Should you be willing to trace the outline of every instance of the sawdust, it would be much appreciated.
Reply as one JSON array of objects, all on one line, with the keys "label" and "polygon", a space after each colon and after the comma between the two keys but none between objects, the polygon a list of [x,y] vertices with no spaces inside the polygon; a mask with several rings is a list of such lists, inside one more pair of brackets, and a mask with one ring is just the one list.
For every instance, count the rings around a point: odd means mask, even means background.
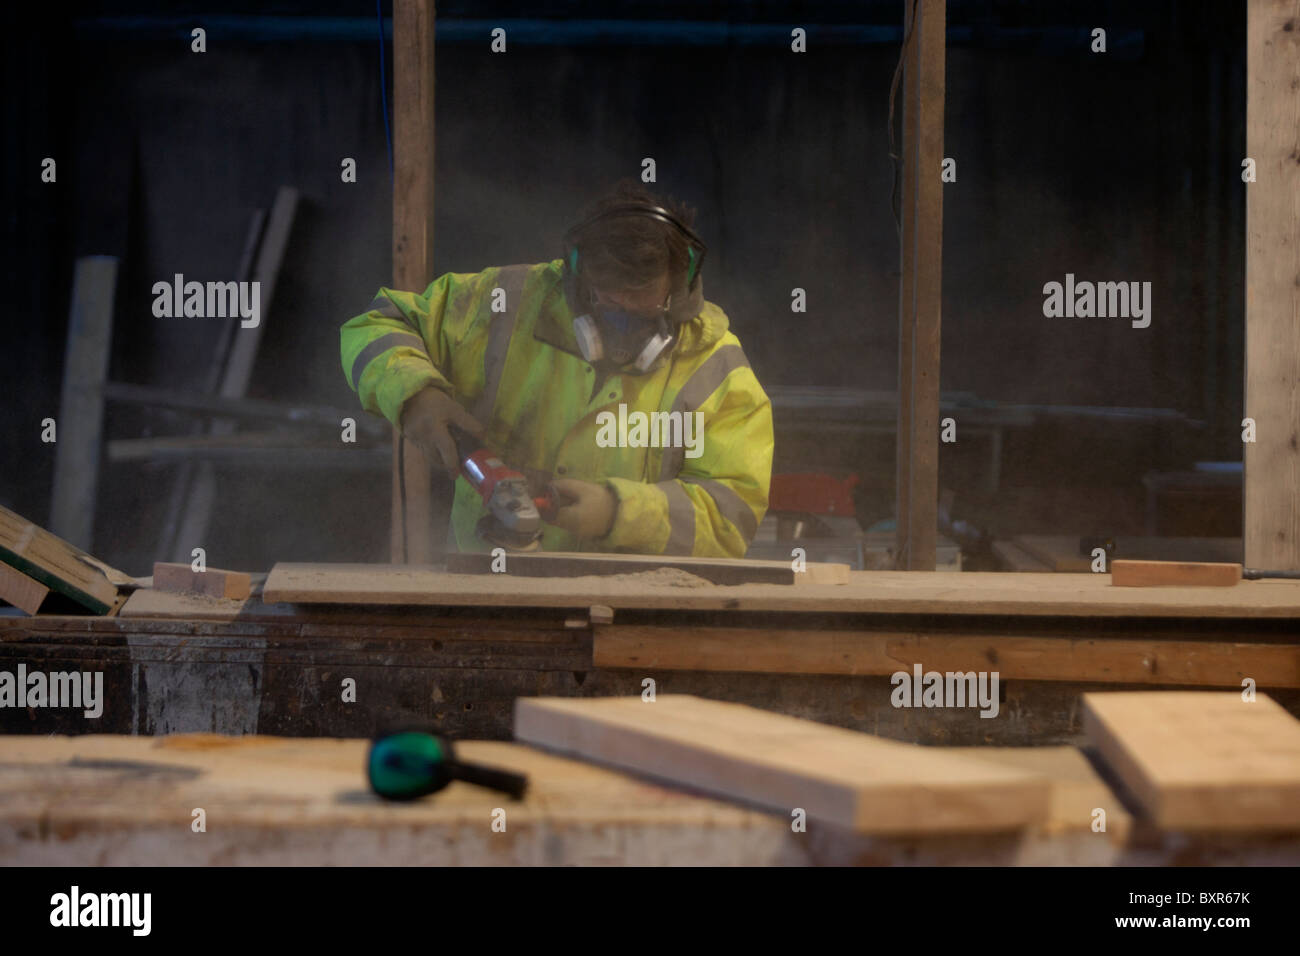
[{"label": "sawdust", "polygon": [[683,587],[696,588],[713,586],[711,582],[697,575],[678,568],[670,567],[662,567],[653,570],[600,576],[602,580],[662,587]]}]

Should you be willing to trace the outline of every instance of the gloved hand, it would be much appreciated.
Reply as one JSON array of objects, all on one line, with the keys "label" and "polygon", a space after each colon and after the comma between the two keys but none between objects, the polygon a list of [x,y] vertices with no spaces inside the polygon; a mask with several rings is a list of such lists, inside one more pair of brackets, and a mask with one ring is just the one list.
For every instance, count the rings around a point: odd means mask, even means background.
[{"label": "gloved hand", "polygon": [[447,392],[435,387],[427,387],[407,401],[403,408],[401,419],[401,433],[422,450],[431,463],[441,466],[453,481],[459,473],[460,467],[454,440],[447,428],[453,422],[476,436],[482,436],[484,426],[467,412]]},{"label": "gloved hand", "polygon": [[568,531],[580,539],[591,540],[605,537],[612,529],[617,510],[618,500],[614,492],[604,485],[577,479],[557,479],[550,485],[560,497],[562,504],[557,510],[552,523]]}]

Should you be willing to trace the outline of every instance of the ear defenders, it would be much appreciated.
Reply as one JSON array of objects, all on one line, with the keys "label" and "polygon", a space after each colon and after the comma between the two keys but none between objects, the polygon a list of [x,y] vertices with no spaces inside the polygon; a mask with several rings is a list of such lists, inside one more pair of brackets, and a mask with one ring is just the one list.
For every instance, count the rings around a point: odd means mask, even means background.
[{"label": "ear defenders", "polygon": [[623,310],[579,302],[578,283],[582,270],[577,242],[582,232],[598,222],[621,216],[645,216],[672,226],[688,239],[688,261],[685,286],[688,291],[680,305],[698,309],[700,272],[707,248],[697,234],[669,211],[659,206],[637,203],[628,203],[616,206],[590,217],[566,232],[565,277],[566,295],[573,311],[586,310],[575,317],[573,325],[579,349],[586,361],[621,368],[630,364],[639,373],[646,373],[674,344],[676,336],[669,323],[669,317],[682,316],[675,321],[686,321],[681,308],[672,309],[672,297],[666,314],[649,319],[632,315]]}]

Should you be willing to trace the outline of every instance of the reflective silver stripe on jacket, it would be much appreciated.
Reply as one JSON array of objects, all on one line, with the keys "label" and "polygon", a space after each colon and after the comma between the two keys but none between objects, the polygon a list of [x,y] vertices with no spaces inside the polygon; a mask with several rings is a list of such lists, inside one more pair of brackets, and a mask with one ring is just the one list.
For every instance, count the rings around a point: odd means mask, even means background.
[{"label": "reflective silver stripe on jacket", "polygon": [[385,317],[402,320],[408,324],[412,324],[391,299],[380,293],[372,302],[367,311],[376,311]]},{"label": "reflective silver stripe on jacket", "polygon": [[667,555],[689,555],[693,553],[695,537],[695,513],[693,503],[679,482],[674,479],[656,484],[667,496],[670,533],[663,553]]},{"label": "reflective silver stripe on jacket", "polygon": [[489,336],[484,356],[484,389],[474,402],[470,412],[480,423],[487,425],[492,413],[517,319],[523,288],[530,266],[525,264],[502,267],[497,278],[498,287],[504,289],[506,309],[504,313],[492,313],[490,321]]},{"label": "reflective silver stripe on jacket", "polygon": [[416,349],[428,355],[423,339],[419,336],[409,332],[390,332],[372,341],[357,355],[351,370],[351,383],[354,390],[359,387],[360,377],[369,363],[382,354],[395,347],[407,347]]},{"label": "reflective silver stripe on jacket", "polygon": [[[741,347],[733,344],[724,346],[716,351],[700,366],[677,394],[671,411],[681,412],[683,417],[697,410],[723,383],[730,372],[737,368],[750,366]],[[661,462],[660,480],[664,480],[678,476],[683,464],[685,448],[671,447],[664,450]]]},{"label": "reflective silver stripe on jacket", "polygon": [[715,480],[686,477],[681,480],[698,485],[713,499],[721,516],[739,529],[747,544],[752,540],[757,530],[757,521],[752,510],[737,493],[725,484]]}]

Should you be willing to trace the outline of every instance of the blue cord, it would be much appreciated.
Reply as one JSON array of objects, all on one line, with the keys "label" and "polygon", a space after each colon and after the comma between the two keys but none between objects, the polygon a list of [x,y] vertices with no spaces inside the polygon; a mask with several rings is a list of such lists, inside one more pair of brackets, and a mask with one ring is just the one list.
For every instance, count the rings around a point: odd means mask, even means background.
[{"label": "blue cord", "polygon": [[384,31],[382,13],[382,0],[376,0],[376,9],[379,34],[380,68],[381,73],[380,78],[381,96],[388,157],[390,170],[390,186],[395,189],[395,180],[393,150],[386,94],[386,76],[384,46]]}]

